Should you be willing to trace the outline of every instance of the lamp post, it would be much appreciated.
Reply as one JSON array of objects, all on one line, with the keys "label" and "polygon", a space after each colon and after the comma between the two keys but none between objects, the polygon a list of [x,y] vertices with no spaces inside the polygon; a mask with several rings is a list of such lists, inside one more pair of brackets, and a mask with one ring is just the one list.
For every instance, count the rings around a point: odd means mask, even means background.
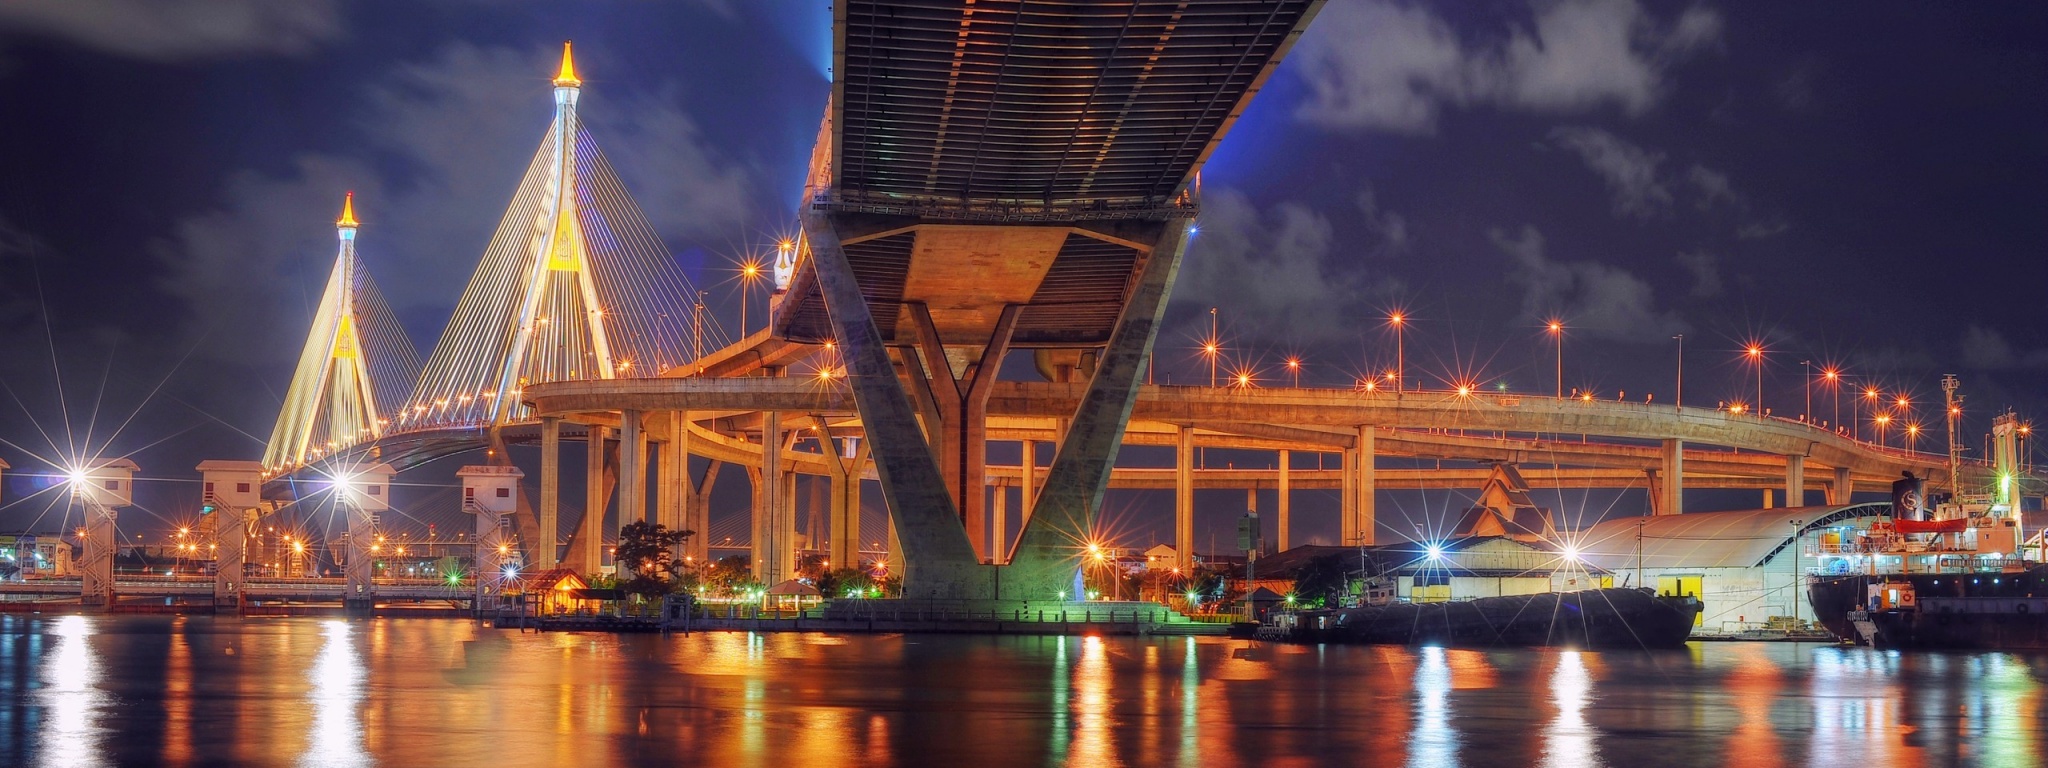
[{"label": "lamp post", "polygon": [[1548,330],[1554,338],[1556,347],[1556,398],[1562,401],[1562,333],[1563,327],[1560,320],[1553,319],[1548,324]]},{"label": "lamp post", "polygon": [[[1870,403],[1870,408],[1874,416],[1875,416],[1880,393],[1877,388],[1871,387],[1865,390],[1863,399]],[[1861,420],[1860,410],[1857,416],[1859,431]]]},{"label": "lamp post", "polygon": [[741,304],[742,322],[739,331],[739,337],[743,339],[748,335],[748,317],[752,286],[760,279],[761,271],[761,263],[757,260],[750,258],[741,264],[742,298]]},{"label": "lamp post", "polygon": [[1808,422],[1812,421],[1811,406],[1811,392],[1812,372],[1810,360],[1802,360],[1803,387],[1805,400],[1802,418]]},{"label": "lamp post", "polygon": [[1880,449],[1886,447],[1884,433],[1886,427],[1891,420],[1890,414],[1877,414],[1874,419]]},{"label": "lamp post", "polygon": [[1220,351],[1218,316],[1218,311],[1216,307],[1212,307],[1209,311],[1212,321],[1212,328],[1211,333],[1204,343],[1203,348],[1204,353],[1209,359],[1210,386],[1214,388],[1217,384],[1217,368]]},{"label": "lamp post", "polygon": [[1762,383],[1763,349],[1760,345],[1752,343],[1745,350],[1746,357],[1755,368],[1756,380],[1756,388],[1755,409],[1760,417],[1764,409],[1762,398]]},{"label": "lamp post", "polygon": [[1907,439],[1909,453],[1917,451],[1917,436],[1920,431],[1920,426],[1916,423],[1908,423],[1905,428]]},{"label": "lamp post", "polygon": [[1676,396],[1674,400],[1674,407],[1682,412],[1683,356],[1683,334],[1679,334],[1672,337],[1677,341],[1677,363]]},{"label": "lamp post", "polygon": [[1286,365],[1292,377],[1292,386],[1299,389],[1300,383],[1301,360],[1297,357],[1291,357],[1286,361]]},{"label": "lamp post", "polygon": [[1405,391],[1406,386],[1405,367],[1405,317],[1403,313],[1396,311],[1388,315],[1388,320],[1395,330],[1397,338],[1397,359],[1395,384],[1398,392]]},{"label": "lamp post", "polygon": [[1840,372],[1837,368],[1830,367],[1823,370],[1823,375],[1832,394],[1833,403],[1831,411],[1831,418],[1830,425],[1839,429]]}]

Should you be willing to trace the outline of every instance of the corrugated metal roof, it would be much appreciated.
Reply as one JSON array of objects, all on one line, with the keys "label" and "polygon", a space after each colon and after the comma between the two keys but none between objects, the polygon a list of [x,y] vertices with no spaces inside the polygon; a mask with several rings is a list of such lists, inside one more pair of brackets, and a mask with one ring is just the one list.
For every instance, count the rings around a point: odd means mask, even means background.
[{"label": "corrugated metal roof", "polygon": [[1864,504],[1695,513],[1609,519],[1596,524],[1579,537],[1581,556],[1589,563],[1614,572],[1638,567],[1637,536],[1641,524],[1641,566],[1648,568],[1736,568],[1760,566],[1792,542],[1794,521],[1798,521],[1800,534],[1855,518],[1890,516],[1889,503]]}]

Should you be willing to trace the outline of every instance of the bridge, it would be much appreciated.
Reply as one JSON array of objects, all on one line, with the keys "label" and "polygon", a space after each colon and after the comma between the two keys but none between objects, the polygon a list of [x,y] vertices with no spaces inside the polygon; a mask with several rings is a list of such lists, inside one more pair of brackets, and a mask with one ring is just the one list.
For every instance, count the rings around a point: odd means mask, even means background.
[{"label": "bridge", "polygon": [[[463,468],[464,508],[477,519],[478,590],[491,589],[499,551],[518,546],[533,567],[602,568],[606,518],[708,532],[708,489],[721,463],[744,467],[752,481],[751,567],[769,585],[796,574],[795,477],[829,479],[829,560],[859,563],[861,486],[876,481],[887,503],[890,563],[908,597],[1019,601],[1079,592],[1079,557],[1096,538],[1107,488],[1174,490],[1176,550],[1192,558],[1196,488],[1276,488],[1281,548],[1291,545],[1291,490],[1338,488],[1343,542],[1373,544],[1381,527],[1374,495],[1384,489],[1477,488],[1494,464],[1513,464],[1533,487],[1648,488],[1658,514],[1682,514],[1685,488],[1749,489],[1798,507],[1813,490],[1837,504],[1913,470],[1940,484],[2012,491],[2026,425],[2009,416],[1993,426],[1999,450],[1988,463],[1876,445],[1805,417],[1516,393],[1389,387],[1153,386],[1148,363],[1201,200],[1201,167],[1321,8],[1321,0],[1129,0],[1081,5],[847,0],[834,4],[833,83],[807,173],[797,231],[761,276],[774,288],[762,326],[728,333],[709,315],[576,114],[584,87],[567,44],[552,84],[555,115],[450,321],[424,363],[391,317],[355,248],[362,223],[345,197],[336,261],[263,461],[204,464],[207,506],[226,535],[297,499],[275,500],[288,479],[320,477],[312,501],[335,504],[350,521],[350,563],[362,563],[391,475],[433,460],[483,451],[482,464]],[[582,518],[565,531],[560,489],[563,441],[585,442]],[[92,485],[126,469],[93,467],[79,478],[79,499],[108,521],[125,499]],[[1209,447],[1273,453],[1266,468],[1202,468],[1192,457]],[[1118,467],[1123,445],[1172,446],[1173,467]],[[509,464],[513,444],[540,448],[537,490]],[[1012,354],[1031,356],[1042,381],[1000,379]],[[384,594],[368,572],[351,572],[336,595]],[[990,465],[988,443],[1018,443],[1023,464]],[[1454,468],[1379,467],[1380,457],[1451,460]],[[242,599],[271,584],[216,584],[219,599]],[[696,536],[687,555],[707,563],[709,536]],[[690,457],[712,462],[713,472],[693,478]]]}]

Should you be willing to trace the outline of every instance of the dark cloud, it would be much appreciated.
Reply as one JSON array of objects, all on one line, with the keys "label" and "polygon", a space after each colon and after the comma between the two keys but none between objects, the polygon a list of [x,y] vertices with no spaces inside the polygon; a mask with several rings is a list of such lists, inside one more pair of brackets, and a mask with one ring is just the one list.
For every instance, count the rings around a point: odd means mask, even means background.
[{"label": "dark cloud", "polygon": [[1642,343],[1661,342],[1673,334],[1684,332],[1688,326],[1674,314],[1657,310],[1653,289],[1647,282],[1622,269],[1594,262],[1558,262],[1545,255],[1545,238],[1534,227],[1526,226],[1514,234],[1495,229],[1488,235],[1495,245],[1510,257],[1513,282],[1523,288],[1523,317],[1533,323],[1552,317],[1564,317],[1577,333],[1611,340]]},{"label": "dark cloud", "polygon": [[1588,168],[1605,181],[1611,192],[1611,205],[1616,216],[1649,218],[1668,211],[1673,195],[1659,175],[1659,167],[1665,158],[1664,153],[1648,151],[1601,129],[1582,126],[1562,126],[1549,133],[1551,140],[1579,155]]},{"label": "dark cloud", "polygon": [[[1300,203],[1281,203],[1262,212],[1244,193],[1228,188],[1213,188],[1204,194],[1199,234],[1190,246],[1175,291],[1176,314],[1193,317],[1198,306],[1204,324],[1208,306],[1227,306],[1235,329],[1265,341],[1304,344],[1352,338],[1356,325],[1348,320],[1362,313],[1375,288],[1361,278],[1360,249],[1334,249],[1334,228],[1329,218]],[[1381,248],[1392,240],[1382,239]]]},{"label": "dark cloud", "polygon": [[1972,322],[1965,330],[1958,344],[1958,350],[1962,363],[1968,367],[1983,370],[2026,369],[2039,369],[2048,368],[2048,348],[2020,351],[1999,331]]},{"label": "dark cloud", "polygon": [[1360,128],[1406,133],[1430,133],[1446,107],[1489,106],[1556,113],[1611,106],[1628,115],[1641,115],[1664,97],[1666,68],[1718,42],[1722,22],[1716,12],[1695,5],[1671,20],[1661,20],[1632,0],[1570,0],[1535,4],[1532,24],[1508,23],[1505,35],[1464,36],[1427,4],[1363,0],[1329,4],[1297,49],[1298,66],[1313,95],[1295,112],[1300,119],[1335,128]]},{"label": "dark cloud", "polygon": [[1691,295],[1696,298],[1710,298],[1720,295],[1723,289],[1723,283],[1720,275],[1718,261],[1714,254],[1704,251],[1680,252],[1675,259],[1677,263],[1691,273],[1693,280]]},{"label": "dark cloud", "polygon": [[333,0],[9,0],[0,3],[0,27],[67,40],[106,52],[141,59],[164,60],[224,57],[251,54],[301,54],[342,36],[345,28]]}]

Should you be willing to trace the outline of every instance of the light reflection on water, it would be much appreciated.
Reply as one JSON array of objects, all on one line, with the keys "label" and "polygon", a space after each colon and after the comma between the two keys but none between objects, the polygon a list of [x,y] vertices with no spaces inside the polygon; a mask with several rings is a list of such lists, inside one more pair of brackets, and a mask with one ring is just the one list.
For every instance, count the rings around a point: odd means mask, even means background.
[{"label": "light reflection on water", "polygon": [[56,640],[40,672],[44,687],[35,698],[48,717],[40,733],[43,742],[38,764],[48,766],[94,766],[108,764],[100,746],[105,733],[98,722],[109,697],[96,686],[100,676],[99,664],[90,645],[93,627],[92,621],[83,616],[72,615],[56,619],[46,633]]},{"label": "light reflection on water", "polygon": [[462,621],[0,616],[0,765],[169,764],[173,765],[716,764],[771,766],[998,765],[1736,766],[2039,765],[2046,658],[2005,654],[1905,655],[1811,645],[1707,644],[1669,653],[1283,646],[1219,639],[701,634],[689,637],[529,634],[482,629]]}]

